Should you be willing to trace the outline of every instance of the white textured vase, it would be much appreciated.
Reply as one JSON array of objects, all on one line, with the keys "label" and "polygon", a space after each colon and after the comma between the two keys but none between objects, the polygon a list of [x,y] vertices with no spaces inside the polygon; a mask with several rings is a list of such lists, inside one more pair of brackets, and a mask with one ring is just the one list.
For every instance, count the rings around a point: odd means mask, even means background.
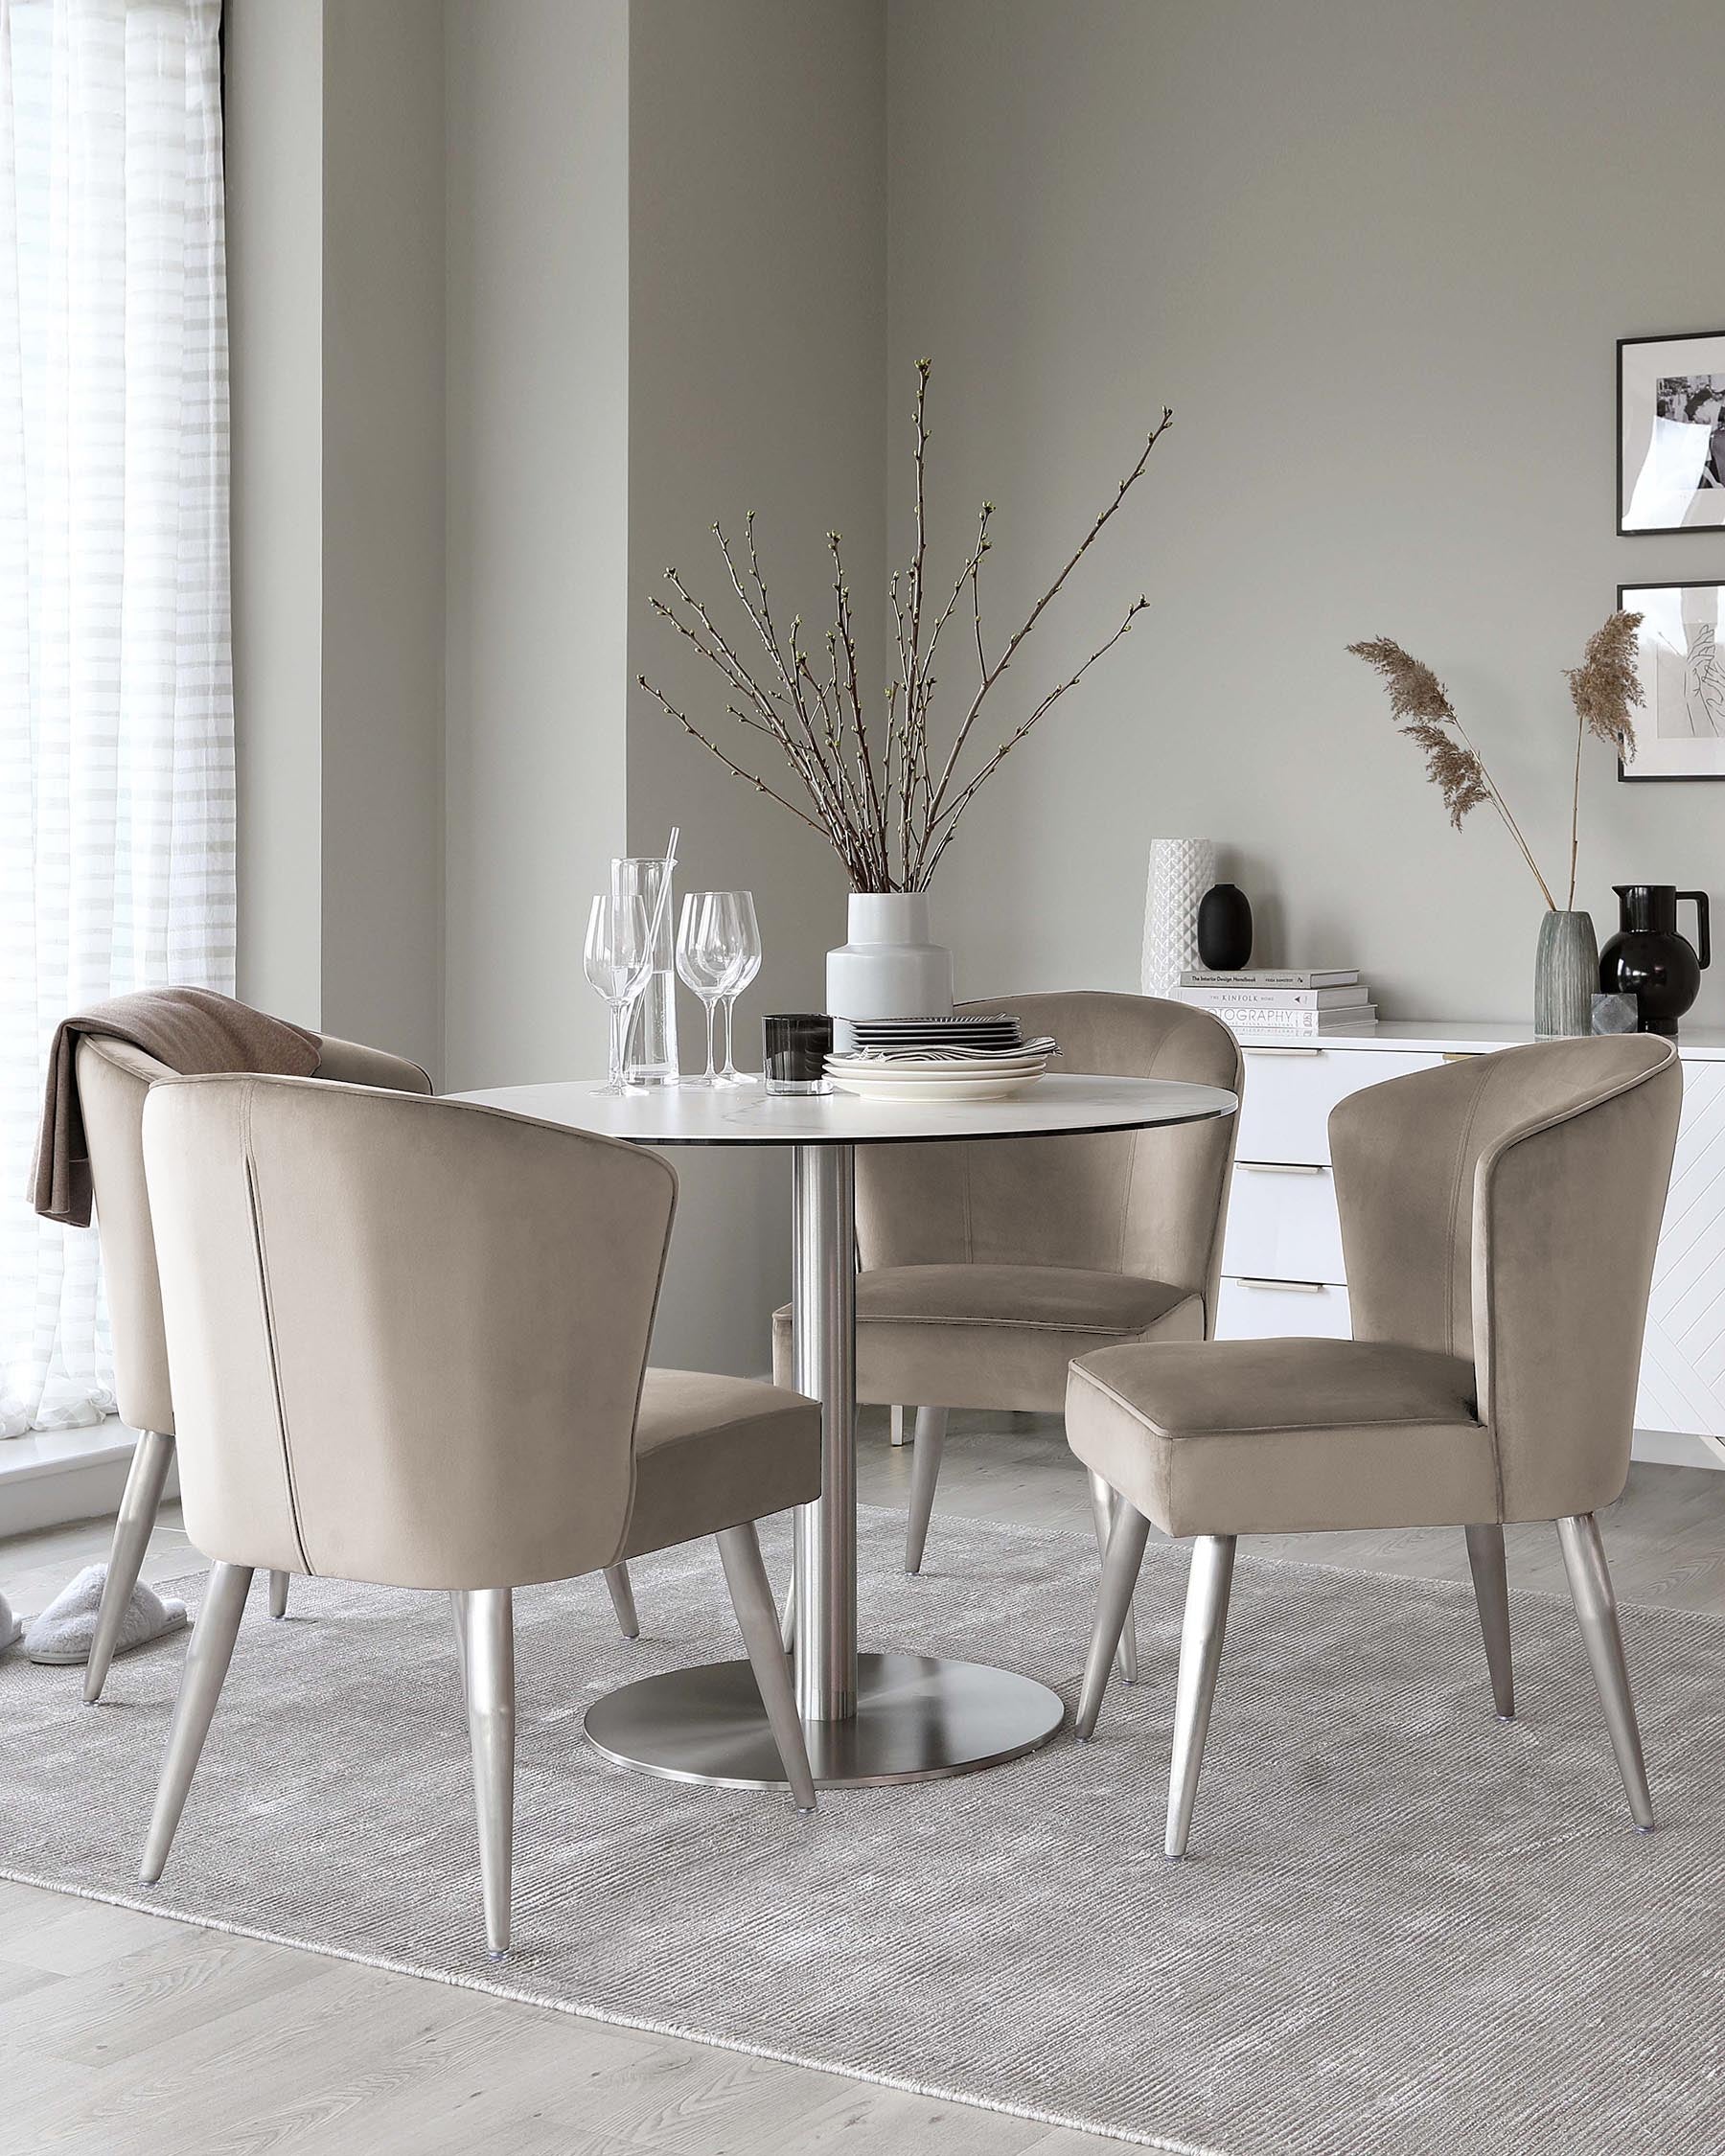
[{"label": "white textured vase", "polygon": [[950,951],[930,941],[927,894],[917,893],[852,894],[849,900],[847,943],[828,952],[826,963],[826,1009],[831,1016],[851,1020],[949,1016],[953,1010],[953,964]]},{"label": "white textured vase", "polygon": [[1180,983],[1182,972],[1198,966],[1196,926],[1199,902],[1216,881],[1214,844],[1207,838],[1156,838],[1151,841],[1140,977],[1143,994],[1167,997]]}]

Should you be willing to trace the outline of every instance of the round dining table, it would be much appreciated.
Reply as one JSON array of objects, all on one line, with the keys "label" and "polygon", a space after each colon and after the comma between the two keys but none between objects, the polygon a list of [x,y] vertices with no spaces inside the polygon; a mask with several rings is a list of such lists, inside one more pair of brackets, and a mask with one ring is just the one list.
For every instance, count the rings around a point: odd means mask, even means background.
[{"label": "round dining table", "polygon": [[[608,1093],[592,1079],[463,1092],[460,1099],[650,1147],[790,1148],[793,1159],[793,1323],[796,1388],[821,1405],[821,1496],[797,1511],[794,1534],[794,1680],[816,1780],[822,1788],[906,1782],[965,1774],[1019,1756],[1048,1741],[1064,1723],[1064,1704],[1051,1688],[1024,1674],[964,1661],[890,1651],[859,1653],[857,1611],[855,1158],[858,1146],[989,1140],[1156,1129],[1230,1115],[1239,1104],[1230,1090],[1131,1076],[1046,1075],[1020,1093],[978,1100],[884,1104],[840,1092],[792,1096],[768,1093],[759,1081],[721,1089],[683,1083]],[[747,1659],[738,1659],[647,1677],[611,1691],[589,1709],[585,1726],[594,1747],[617,1763],[672,1778],[750,1787],[779,1786],[786,1779]]]}]

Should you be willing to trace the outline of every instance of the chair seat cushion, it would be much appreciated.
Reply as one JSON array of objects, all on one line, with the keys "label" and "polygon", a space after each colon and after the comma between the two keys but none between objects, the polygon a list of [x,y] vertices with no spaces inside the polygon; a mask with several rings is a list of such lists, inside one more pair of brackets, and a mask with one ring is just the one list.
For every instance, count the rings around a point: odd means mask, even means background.
[{"label": "chair seat cushion", "polygon": [[1106,1347],[1073,1363],[1067,1400],[1067,1433],[1071,1449],[1164,1531],[1174,1535],[1306,1531],[1350,1527],[1483,1523],[1502,1517],[1491,1433],[1477,1419],[1474,1367],[1468,1359],[1392,1343],[1323,1340],[1265,1340]]},{"label": "chair seat cushion", "polygon": [[820,1490],[820,1420],[818,1405],[780,1387],[728,1376],[676,1370],[648,1369],[636,1422],[634,1499],[623,1556],[633,1557],[811,1502]]},{"label": "chair seat cushion", "polygon": [[[1065,1399],[1067,1366],[1072,1358],[1112,1343],[1157,1338],[1200,1341],[1204,1332],[1202,1300],[1185,1290],[1155,1279],[1067,1267],[954,1263],[876,1269],[860,1274],[857,1289],[859,1400],[876,1403],[1058,1411]],[[774,1317],[774,1371],[779,1383],[791,1381],[791,1310],[785,1306]]]}]

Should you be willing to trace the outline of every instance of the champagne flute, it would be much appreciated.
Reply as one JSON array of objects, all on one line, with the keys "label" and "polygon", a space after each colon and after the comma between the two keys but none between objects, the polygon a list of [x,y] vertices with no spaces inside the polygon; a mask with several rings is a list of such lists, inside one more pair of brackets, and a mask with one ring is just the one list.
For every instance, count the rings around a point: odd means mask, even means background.
[{"label": "champagne flute", "polygon": [[688,893],[683,900],[676,946],[676,962],[678,975],[702,1002],[706,1024],[706,1062],[703,1075],[685,1083],[709,1088],[719,1083],[715,1066],[715,1016],[718,999],[735,958],[728,942],[724,909],[715,904],[716,893]]},{"label": "champagne flute", "polygon": [[722,903],[726,925],[726,940],[733,958],[722,993],[724,1008],[725,1061],[716,1082],[722,1086],[744,1086],[753,1081],[736,1069],[733,1058],[733,1021],[735,1001],[759,972],[762,961],[762,941],[751,892],[736,891],[712,895]]},{"label": "champagne flute", "polygon": [[612,895],[595,896],[590,911],[584,952],[584,968],[587,980],[607,1003],[610,1023],[608,1083],[594,1090],[610,1095],[622,1095],[627,1025],[635,1001],[652,972],[653,956],[646,907],[639,898]]}]

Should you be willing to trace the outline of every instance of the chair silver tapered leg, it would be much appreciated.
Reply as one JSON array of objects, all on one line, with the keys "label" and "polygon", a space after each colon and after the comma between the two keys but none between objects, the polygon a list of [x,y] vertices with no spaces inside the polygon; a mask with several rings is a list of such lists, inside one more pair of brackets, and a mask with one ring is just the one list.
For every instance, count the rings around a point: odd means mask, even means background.
[{"label": "chair silver tapered leg", "polygon": [[466,1594],[462,1591],[451,1591],[449,1595],[464,1711],[467,1699],[467,1670],[468,1666]]},{"label": "chair silver tapered leg", "polygon": [[101,1697],[130,1596],[137,1583],[173,1455],[173,1437],[156,1432],[142,1431],[135,1448],[114,1529],[107,1571],[86,1667],[83,1693],[85,1704],[93,1704]]},{"label": "chair silver tapered leg", "polygon": [[1197,1537],[1193,1550],[1182,1636],[1164,1851],[1169,1860],[1183,1858],[1185,1850],[1224,1639],[1236,1542],[1233,1536]]},{"label": "chair silver tapered leg", "polygon": [[1084,1676],[1075,1729],[1078,1741],[1088,1741],[1092,1733],[1137,1582],[1148,1536],[1149,1521],[1123,1501],[1111,1531],[1102,1567],[1094,1627]]},{"label": "chair silver tapered leg", "polygon": [[1641,1831],[1651,1832],[1655,1823],[1643,1751],[1620,1630],[1615,1595],[1596,1517],[1592,1513],[1559,1519],[1556,1524],[1565,1566],[1583,1638],[1634,1823]]},{"label": "chair silver tapered leg", "polygon": [[465,1620],[467,1702],[478,1833],[487,1945],[494,1960],[504,1960],[510,1947],[516,1716],[513,1598],[510,1589],[468,1590],[460,1599]]},{"label": "chair silver tapered leg", "polygon": [[781,1641],[784,1653],[789,1657],[794,1652],[796,1629],[796,1594],[794,1574],[793,1573],[786,1594],[779,1620]]},{"label": "chair silver tapered leg", "polygon": [[286,1571],[271,1571],[268,1575],[268,1612],[272,1619],[281,1620],[286,1617],[288,1606],[289,1575]]},{"label": "chair silver tapered leg", "polygon": [[1514,1719],[1514,1703],[1508,1597],[1504,1532],[1498,1524],[1467,1525],[1465,1537],[1480,1626],[1484,1640],[1496,1712],[1501,1720]]},{"label": "chair silver tapered leg", "polygon": [[[1089,1476],[1098,1549],[1105,1556],[1110,1542],[1114,1522],[1123,1501],[1101,1475],[1092,1470]],[[1135,1615],[1129,1603],[1116,1655],[1116,1663],[1124,1682],[1135,1685],[1139,1677]]]},{"label": "chair silver tapered leg", "polygon": [[253,1576],[253,1568],[217,1563],[211,1569],[183,1667],[139,1874],[145,1884],[155,1884],[164,1869],[227,1671]]},{"label": "chair silver tapered leg", "polygon": [[916,1412],[911,1488],[909,1497],[905,1563],[907,1573],[918,1573],[922,1563],[950,1413],[945,1407],[918,1406]]},{"label": "chair silver tapered leg", "polygon": [[803,1726],[797,1709],[790,1667],[782,1646],[780,1625],[753,1522],[720,1531],[716,1539],[739,1626],[796,1809],[803,1815],[815,1811],[816,1799]]},{"label": "chair silver tapered leg", "polygon": [[606,1569],[604,1576],[620,1631],[626,1640],[638,1639],[640,1627],[627,1564],[619,1564]]}]

